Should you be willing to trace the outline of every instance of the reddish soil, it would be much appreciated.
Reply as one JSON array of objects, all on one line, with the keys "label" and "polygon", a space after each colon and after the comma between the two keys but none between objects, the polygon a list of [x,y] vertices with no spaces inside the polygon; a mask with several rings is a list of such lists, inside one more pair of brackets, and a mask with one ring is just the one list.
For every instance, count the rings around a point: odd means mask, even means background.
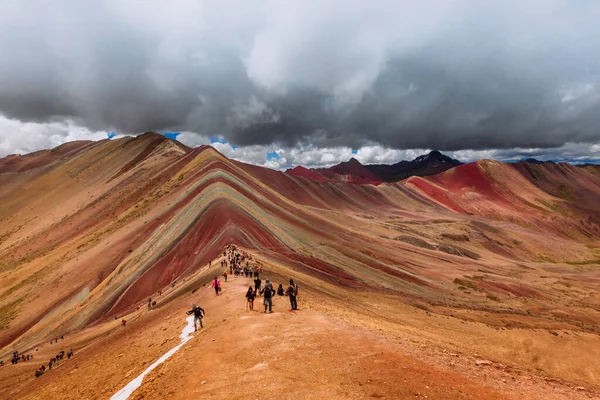
[{"label": "reddish soil", "polygon": [[[12,350],[29,351],[39,344],[42,361],[60,348],[46,344],[56,336],[65,335],[65,346],[74,346],[77,362],[66,363],[38,380],[32,377],[35,362],[0,368],[0,392],[32,398],[107,398],[175,343],[182,328],[182,311],[198,298],[210,310],[206,330],[150,377],[137,396],[154,397],[201,397],[261,398],[266,389],[284,398],[380,398],[593,398],[600,383],[598,335],[600,331],[600,174],[594,166],[576,167],[563,164],[515,165],[486,161],[460,166],[438,175],[391,184],[356,184],[345,171],[329,171],[320,181],[303,169],[287,174],[229,160],[209,146],[191,149],[151,132],[135,138],[67,144],[53,150],[0,160],[0,342],[0,360],[8,361]],[[277,282],[292,277],[301,283],[303,309],[297,313],[281,312],[285,299],[276,300],[276,315],[245,314],[239,302],[243,280],[230,282],[223,298],[208,298],[203,286],[219,271],[219,256],[227,244],[237,244],[253,254],[252,265],[263,266]],[[160,308],[149,312],[135,310],[149,297],[158,299]],[[123,330],[113,318],[124,314],[130,323]],[[180,370],[193,371],[190,376],[175,377]]]}]

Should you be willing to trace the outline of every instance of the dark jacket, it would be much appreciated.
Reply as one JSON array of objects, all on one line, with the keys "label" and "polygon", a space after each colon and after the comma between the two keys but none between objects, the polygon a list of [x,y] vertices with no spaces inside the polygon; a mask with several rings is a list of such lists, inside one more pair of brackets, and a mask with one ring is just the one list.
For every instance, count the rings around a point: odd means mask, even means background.
[{"label": "dark jacket", "polygon": [[268,299],[272,298],[275,293],[275,291],[272,286],[272,285],[268,284],[263,290],[262,289],[260,293],[263,294],[264,298],[267,299]]},{"label": "dark jacket", "polygon": [[197,306],[191,310],[186,312],[187,316],[188,315],[194,314],[195,317],[203,317],[203,316],[205,312],[201,307]]}]

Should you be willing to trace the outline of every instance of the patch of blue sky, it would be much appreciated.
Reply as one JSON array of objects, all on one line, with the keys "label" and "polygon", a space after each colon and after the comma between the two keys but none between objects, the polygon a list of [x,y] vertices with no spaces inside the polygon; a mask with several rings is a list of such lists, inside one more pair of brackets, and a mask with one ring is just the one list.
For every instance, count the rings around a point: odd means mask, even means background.
[{"label": "patch of blue sky", "polygon": [[109,131],[111,132],[107,132],[107,135],[108,139],[111,139],[115,137],[116,135],[117,134],[113,131]]},{"label": "patch of blue sky", "polygon": [[210,137],[210,142],[213,143],[217,143],[226,144],[227,142],[228,141],[224,139],[226,138],[220,137]]},{"label": "patch of blue sky", "polygon": [[273,160],[279,160],[280,158],[279,154],[276,152],[269,152],[268,154],[267,152],[266,158],[268,161]]},{"label": "patch of blue sky", "polygon": [[171,139],[175,140],[181,133],[182,132],[163,132],[163,135],[168,138]]}]

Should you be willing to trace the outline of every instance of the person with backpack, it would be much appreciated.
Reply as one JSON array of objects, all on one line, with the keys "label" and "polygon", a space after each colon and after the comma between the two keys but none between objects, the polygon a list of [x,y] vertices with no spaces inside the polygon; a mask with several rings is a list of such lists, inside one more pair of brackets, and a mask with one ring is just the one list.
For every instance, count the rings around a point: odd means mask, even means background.
[{"label": "person with backpack", "polygon": [[279,284],[277,291],[277,295],[280,296],[284,296],[285,292],[284,291],[283,285],[281,284]]},{"label": "person with backpack", "polygon": [[290,300],[291,308],[291,310],[297,310],[297,301],[298,289],[298,285],[294,283],[293,279],[290,279],[290,284],[287,289],[286,291],[286,295],[288,295]]},{"label": "person with backpack", "polygon": [[221,283],[217,276],[215,277],[213,281],[211,286],[213,287],[217,296],[219,295],[219,291],[221,290]]},{"label": "person with backpack", "polygon": [[253,309],[253,303],[256,296],[256,294],[253,289],[252,286],[249,286],[248,290],[245,296],[247,300],[247,309],[248,311],[252,311]]},{"label": "person with backpack", "polygon": [[272,313],[272,298],[275,293],[275,290],[274,290],[272,285],[267,278],[265,285],[265,287],[259,292],[263,295],[264,301],[264,306],[265,308],[264,313],[266,313],[268,308],[269,313]]},{"label": "person with backpack", "polygon": [[186,312],[187,315],[194,315],[194,328],[196,332],[197,330],[197,323],[199,322],[200,327],[203,328],[202,319],[205,314],[205,311],[200,307],[194,304],[191,310]]}]

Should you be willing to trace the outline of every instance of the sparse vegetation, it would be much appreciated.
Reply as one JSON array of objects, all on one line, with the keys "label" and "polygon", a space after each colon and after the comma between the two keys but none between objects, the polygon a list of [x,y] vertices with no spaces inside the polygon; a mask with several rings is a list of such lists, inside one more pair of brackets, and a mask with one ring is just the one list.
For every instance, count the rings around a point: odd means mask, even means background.
[{"label": "sparse vegetation", "polygon": [[442,233],[440,236],[441,238],[455,241],[464,242],[470,241],[470,237],[468,235],[464,234],[463,234],[462,234]]},{"label": "sparse vegetation", "polygon": [[442,244],[434,245],[429,243],[422,239],[411,236],[398,236],[393,239],[400,241],[419,247],[430,250],[438,250],[446,253],[463,257],[471,258],[476,260],[480,258],[480,255],[474,252],[460,247]]},{"label": "sparse vegetation", "polygon": [[18,314],[18,307],[23,301],[23,299],[19,299],[1,307],[0,308],[0,331],[8,329],[12,320],[14,320]]},{"label": "sparse vegetation", "polygon": [[600,264],[600,259],[591,259],[593,260],[574,261],[565,261],[566,264],[573,265],[591,265]]},{"label": "sparse vegetation", "polygon": [[481,259],[480,255],[474,252],[460,247],[447,245],[438,245],[437,248],[438,250],[454,255],[466,257],[476,260]]},{"label": "sparse vegetation", "polygon": [[503,232],[501,230],[481,221],[470,221],[471,224],[476,227],[482,230],[492,233],[499,234]]},{"label": "sparse vegetation", "polygon": [[398,236],[393,239],[396,240],[401,241],[412,245],[430,250],[436,250],[436,246],[430,244],[422,239],[410,236]]},{"label": "sparse vegetation", "polygon": [[453,282],[454,284],[459,285],[459,290],[460,288],[461,287],[468,288],[473,290],[478,291],[479,289],[474,283],[466,279],[455,278]]}]

